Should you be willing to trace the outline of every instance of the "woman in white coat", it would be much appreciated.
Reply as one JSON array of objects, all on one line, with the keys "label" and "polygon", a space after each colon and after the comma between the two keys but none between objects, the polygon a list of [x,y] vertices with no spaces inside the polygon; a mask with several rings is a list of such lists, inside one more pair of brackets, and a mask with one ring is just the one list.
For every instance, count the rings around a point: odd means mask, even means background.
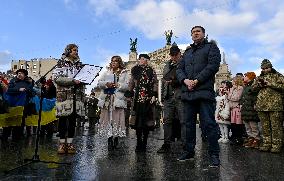
[{"label": "woman in white coat", "polygon": [[111,150],[117,148],[118,142],[118,137],[126,137],[125,117],[125,113],[124,111],[127,107],[127,103],[124,94],[128,89],[129,77],[127,71],[124,66],[124,64],[120,56],[113,56],[109,65],[109,67],[105,73],[101,77],[98,81],[98,87],[101,88],[101,92],[99,98],[98,106],[100,107],[101,111],[100,119],[98,129],[101,136],[108,138],[108,149]]},{"label": "woman in white coat", "polygon": [[222,82],[219,88],[219,94],[216,98],[216,106],[215,117],[216,121],[219,125],[220,130],[221,134],[221,138],[217,141],[223,143],[227,143],[229,142],[229,138],[228,125],[230,125],[230,109],[229,102],[227,96],[229,88],[228,81],[222,81]]}]

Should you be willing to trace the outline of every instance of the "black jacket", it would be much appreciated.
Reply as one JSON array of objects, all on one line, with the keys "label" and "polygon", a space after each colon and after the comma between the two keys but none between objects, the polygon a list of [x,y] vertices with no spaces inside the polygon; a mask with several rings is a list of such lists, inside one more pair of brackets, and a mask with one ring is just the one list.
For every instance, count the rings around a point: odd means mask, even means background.
[{"label": "black jacket", "polygon": [[[171,60],[170,60],[166,62],[166,63],[163,70],[162,89],[162,101],[174,97],[180,99],[181,97],[180,93],[181,85],[179,81],[177,80],[176,73],[177,64],[172,62]],[[170,83],[165,82],[167,81],[171,81],[169,80],[173,81]]]},{"label": "black jacket", "polygon": [[27,95],[26,99],[26,103],[27,105],[31,97],[33,97],[35,95],[35,91],[33,89],[33,80],[29,77],[27,77],[23,80],[16,78],[12,79],[9,83],[8,87],[7,94],[11,96],[16,96],[21,93],[19,90],[20,88],[24,88],[27,90],[25,91]]},{"label": "black jacket", "polygon": [[[205,39],[203,42],[197,45],[192,44],[190,49],[186,50],[180,62],[177,67],[177,76],[178,80],[182,83],[182,99],[190,101],[190,100],[205,99],[214,101],[215,99],[214,85],[215,79],[215,74],[218,72],[221,60],[221,56],[220,51],[215,42],[209,42]],[[198,83],[194,90],[190,91],[188,89],[183,82],[185,79],[193,80],[197,79]]]},{"label": "black jacket", "polygon": [[27,93],[28,94],[33,92],[33,86],[32,79],[29,77],[27,77],[23,80],[16,78],[12,79],[9,83],[8,87],[7,94],[18,94],[20,93],[19,89],[21,88],[25,88]]},{"label": "black jacket", "polygon": [[247,121],[253,121],[258,122],[259,120],[258,116],[257,111],[255,111],[254,107],[256,103],[258,92],[259,91],[253,90],[252,85],[253,81],[251,81],[244,87],[240,101],[241,109],[241,116],[242,120]]}]

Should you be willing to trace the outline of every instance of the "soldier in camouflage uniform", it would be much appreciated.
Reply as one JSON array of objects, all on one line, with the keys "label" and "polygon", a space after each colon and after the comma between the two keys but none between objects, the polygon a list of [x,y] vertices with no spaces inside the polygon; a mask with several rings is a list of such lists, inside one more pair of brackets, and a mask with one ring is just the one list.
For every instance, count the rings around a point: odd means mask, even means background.
[{"label": "soldier in camouflage uniform", "polygon": [[181,141],[184,142],[185,136],[185,127],[183,121],[183,113],[181,97],[181,85],[177,79],[176,75],[176,71],[177,63],[181,57],[181,53],[180,50],[177,45],[173,45],[170,49],[170,53],[171,59],[166,64],[163,71],[163,78],[162,95],[164,107],[164,143],[161,148],[156,152],[159,153],[165,153],[170,151],[170,148],[173,135],[173,131],[174,124],[178,124],[174,121],[177,115],[179,120],[180,121],[181,129]]},{"label": "soldier in camouflage uniform", "polygon": [[271,67],[273,66],[270,61],[266,59],[264,59],[261,64],[262,71],[260,75],[255,80],[252,86],[254,89],[258,89],[259,93],[257,97],[256,108],[262,126],[263,132],[263,145],[259,149],[262,151],[270,151],[274,153],[280,152],[282,144],[282,114],[283,108],[282,97],[282,93],[284,90],[284,76]]}]

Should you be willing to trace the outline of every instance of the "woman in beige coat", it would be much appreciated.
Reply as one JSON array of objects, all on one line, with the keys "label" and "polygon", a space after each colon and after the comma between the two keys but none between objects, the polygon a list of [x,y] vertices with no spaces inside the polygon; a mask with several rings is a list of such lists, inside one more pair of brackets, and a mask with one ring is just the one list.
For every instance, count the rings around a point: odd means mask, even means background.
[{"label": "woman in beige coat", "polygon": [[[60,140],[59,141],[58,153],[61,154],[67,153],[70,154],[74,154],[76,151],[74,145],[72,144],[75,133],[76,120],[76,116],[85,116],[83,99],[84,95],[85,87],[80,81],[73,79],[77,72],[81,69],[81,64],[78,53],[78,46],[75,44],[70,44],[66,46],[62,58],[58,64],[57,68],[53,71],[53,76],[56,87],[56,105],[57,117],[59,117],[59,123],[58,127]],[[74,102],[76,102],[76,110],[73,110]],[[75,101],[73,94],[75,90],[75,96],[76,94]]]}]

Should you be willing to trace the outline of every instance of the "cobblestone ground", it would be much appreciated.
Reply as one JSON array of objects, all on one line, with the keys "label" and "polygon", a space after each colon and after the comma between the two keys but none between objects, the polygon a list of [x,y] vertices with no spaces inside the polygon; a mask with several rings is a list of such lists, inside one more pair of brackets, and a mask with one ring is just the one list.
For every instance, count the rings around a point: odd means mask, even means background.
[{"label": "cobblestone ground", "polygon": [[[259,152],[258,150],[244,148],[227,144],[222,144],[220,153],[221,165],[219,169],[208,168],[208,161],[206,143],[202,143],[201,139],[197,140],[196,156],[194,161],[178,162],[176,160],[180,153],[181,148],[177,142],[173,144],[172,153],[166,154],[157,154],[156,152],[163,143],[163,129],[157,129],[150,133],[148,149],[146,153],[135,153],[135,133],[132,129],[128,131],[128,136],[120,140],[119,149],[109,152],[107,149],[107,140],[99,137],[94,130],[89,130],[85,128],[78,128],[75,143],[78,152],[74,155],[64,155],[62,156],[57,154],[57,137],[41,139],[39,145],[39,152],[40,160],[62,162],[69,162],[71,165],[48,164],[39,162],[32,163],[6,173],[4,172],[25,163],[24,159],[33,157],[34,151],[35,137],[26,138],[17,142],[10,140],[6,143],[1,142],[0,149],[0,180],[104,180],[117,180],[121,181],[126,180],[208,180],[226,180],[241,181],[246,180],[253,181],[268,180],[272,181],[279,180],[284,180],[284,153],[276,154]],[[200,132],[198,132],[198,137],[200,137]]]}]

